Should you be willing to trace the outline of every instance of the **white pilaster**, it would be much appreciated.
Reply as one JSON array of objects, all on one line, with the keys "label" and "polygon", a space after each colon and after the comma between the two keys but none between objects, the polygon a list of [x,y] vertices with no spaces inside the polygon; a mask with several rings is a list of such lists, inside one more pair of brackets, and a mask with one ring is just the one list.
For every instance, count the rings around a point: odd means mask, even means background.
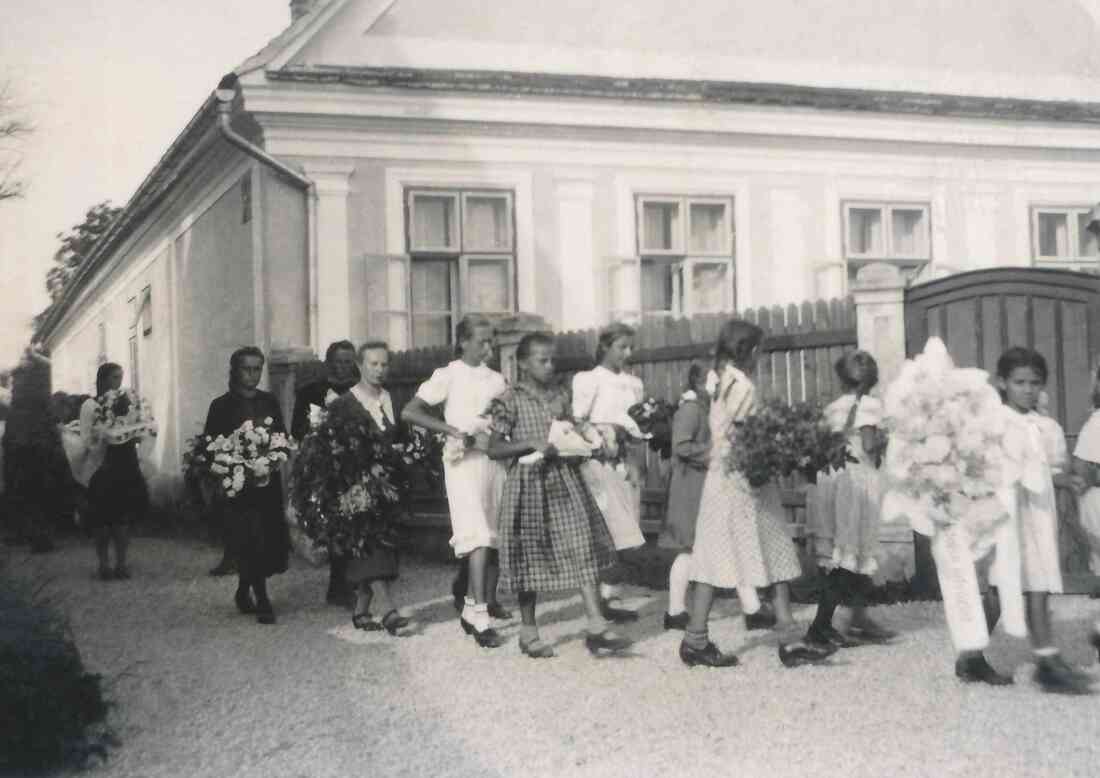
[{"label": "white pilaster", "polygon": [[555,181],[555,196],[557,212],[557,249],[562,293],[561,328],[567,330],[592,328],[600,324],[597,305],[595,280],[596,260],[594,249],[594,184],[590,179],[576,178],[562,178]]},{"label": "white pilaster", "polygon": [[881,263],[874,263],[863,268],[858,272],[853,292],[857,316],[857,336],[859,348],[870,353],[878,363],[880,386],[886,386],[898,375],[906,357],[904,306],[905,282],[896,266]]},{"label": "white pilaster", "polygon": [[348,220],[348,201],[350,190],[350,176],[354,169],[351,163],[308,163],[304,169],[305,175],[314,182],[316,194],[316,266],[310,269],[316,280],[316,331],[311,333],[311,342],[316,353],[322,353],[332,341],[349,338],[351,333],[349,278],[350,274],[350,262]]}]

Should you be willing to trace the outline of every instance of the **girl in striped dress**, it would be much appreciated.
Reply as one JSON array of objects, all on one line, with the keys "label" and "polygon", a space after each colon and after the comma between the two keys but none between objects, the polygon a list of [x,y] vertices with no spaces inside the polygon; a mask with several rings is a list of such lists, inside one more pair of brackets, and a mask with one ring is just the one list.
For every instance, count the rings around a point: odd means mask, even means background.
[{"label": "girl in striped dress", "polygon": [[562,457],[548,439],[554,421],[570,418],[569,390],[554,382],[554,341],[550,333],[530,333],[519,342],[516,356],[522,378],[494,406],[494,427],[489,449],[490,458],[508,461],[508,473],[501,502],[498,524],[502,587],[518,592],[522,621],[519,644],[522,653],[533,658],[554,657],[553,647],[541,640],[535,616],[537,593],[580,589],[587,615],[586,646],[590,652],[623,650],[632,642],[608,629],[601,607],[598,586],[601,573],[615,564],[615,551],[606,523],[580,473],[579,459]]}]

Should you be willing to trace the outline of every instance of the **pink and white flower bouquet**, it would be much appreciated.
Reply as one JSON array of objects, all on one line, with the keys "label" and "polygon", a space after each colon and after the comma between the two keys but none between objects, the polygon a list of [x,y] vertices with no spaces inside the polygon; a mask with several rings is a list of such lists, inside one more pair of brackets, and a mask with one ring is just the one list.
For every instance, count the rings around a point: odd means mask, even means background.
[{"label": "pink and white flower bouquet", "polygon": [[1003,403],[983,369],[956,368],[941,339],[930,338],[923,353],[905,363],[898,378],[887,388],[884,399],[885,425],[891,437],[883,465],[889,489],[883,508],[883,519],[888,521],[908,519],[915,531],[928,535],[959,524],[965,526],[972,545],[990,537],[998,525],[1008,518],[1008,511],[997,494],[1010,479],[1014,466],[1003,445],[1006,424]]}]

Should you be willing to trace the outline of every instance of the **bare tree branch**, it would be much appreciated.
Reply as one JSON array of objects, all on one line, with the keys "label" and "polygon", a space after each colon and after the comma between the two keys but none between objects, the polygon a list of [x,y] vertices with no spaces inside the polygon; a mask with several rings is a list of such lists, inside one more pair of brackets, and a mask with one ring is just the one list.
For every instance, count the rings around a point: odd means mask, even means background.
[{"label": "bare tree branch", "polygon": [[[5,83],[0,86],[0,140],[17,141],[32,132],[33,127],[22,115],[12,96],[10,83]],[[0,201],[22,196],[25,190],[25,183],[17,174],[22,158],[20,150],[14,146],[6,144],[0,147]]]}]

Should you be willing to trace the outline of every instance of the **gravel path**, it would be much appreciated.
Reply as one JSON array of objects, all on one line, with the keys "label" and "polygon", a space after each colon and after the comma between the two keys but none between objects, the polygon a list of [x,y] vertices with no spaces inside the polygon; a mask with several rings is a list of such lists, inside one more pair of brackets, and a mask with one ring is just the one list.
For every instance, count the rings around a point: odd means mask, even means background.
[{"label": "gravel path", "polygon": [[[543,606],[544,638],[557,643],[558,658],[535,662],[520,655],[516,643],[517,624],[504,628],[510,643],[495,651],[482,650],[461,633],[447,597],[452,568],[433,563],[406,561],[399,592],[418,618],[418,634],[402,639],[352,629],[345,611],[321,605],[327,572],[299,562],[270,586],[280,623],[266,628],[235,612],[230,581],[205,575],[217,556],[209,546],[185,540],[137,539],[132,546],[132,581],[96,582],[92,548],[74,541],[45,558],[12,551],[16,574],[46,579],[68,613],[87,666],[111,679],[110,693],[118,704],[111,719],[122,746],[90,775],[153,778],[318,778],[354,776],[807,776],[1094,776],[1100,774],[1100,699],[1042,695],[1031,682],[1026,645],[998,634],[990,657],[999,668],[1015,667],[1016,686],[1005,689],[964,687],[955,680],[940,607],[923,603],[877,608],[875,616],[904,632],[896,646],[859,648],[837,655],[832,666],[788,670],[780,667],[771,634],[744,631],[733,600],[719,601],[711,630],[720,646],[741,650],[742,667],[722,671],[684,668],[676,655],[679,633],[663,633],[660,624],[664,595],[635,587],[627,604],[643,610],[643,619],[627,631],[639,641],[632,657],[592,659],[580,640],[584,620],[579,598],[561,598]],[[1097,669],[1084,637],[1100,603],[1077,597],[1056,598],[1057,630],[1069,660]],[[813,611],[803,606],[795,615],[807,622]]]}]

